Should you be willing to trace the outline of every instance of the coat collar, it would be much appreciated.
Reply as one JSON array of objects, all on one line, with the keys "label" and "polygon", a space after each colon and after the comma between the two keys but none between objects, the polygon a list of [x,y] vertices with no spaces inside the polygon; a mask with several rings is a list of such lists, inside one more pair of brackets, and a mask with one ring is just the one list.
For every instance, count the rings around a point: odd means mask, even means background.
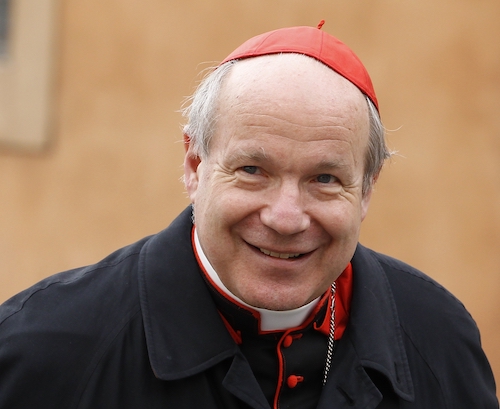
[{"label": "coat collar", "polygon": [[191,208],[188,208],[165,230],[154,236],[146,243],[141,252],[139,266],[139,282],[141,306],[149,357],[154,372],[157,377],[164,380],[180,379],[203,371],[227,358],[235,355],[238,349],[223,323],[202,277],[192,249],[191,240]]},{"label": "coat collar", "polygon": [[[151,365],[156,376],[164,380],[180,379],[203,371],[226,359],[238,354],[239,349],[227,331],[218,313],[194,255],[191,242],[191,209],[188,208],[166,229],[150,239],[141,251],[139,269],[139,286],[145,333]],[[382,266],[373,252],[359,245],[352,261],[354,276],[350,321],[344,337],[339,343],[338,354],[344,349],[352,351],[360,365],[380,372],[388,378],[397,394],[405,400],[413,400],[413,387],[396,308],[391,289]]]}]

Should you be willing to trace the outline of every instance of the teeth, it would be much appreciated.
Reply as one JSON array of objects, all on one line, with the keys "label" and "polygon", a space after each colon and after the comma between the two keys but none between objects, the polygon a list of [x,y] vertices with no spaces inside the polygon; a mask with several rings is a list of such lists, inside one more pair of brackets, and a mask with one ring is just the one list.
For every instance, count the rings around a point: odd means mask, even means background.
[{"label": "teeth", "polygon": [[300,256],[301,253],[296,253],[292,254],[286,253],[278,253],[272,252],[268,250],[261,248],[260,247],[260,251],[265,254],[269,256],[284,259],[295,258],[299,256]]}]

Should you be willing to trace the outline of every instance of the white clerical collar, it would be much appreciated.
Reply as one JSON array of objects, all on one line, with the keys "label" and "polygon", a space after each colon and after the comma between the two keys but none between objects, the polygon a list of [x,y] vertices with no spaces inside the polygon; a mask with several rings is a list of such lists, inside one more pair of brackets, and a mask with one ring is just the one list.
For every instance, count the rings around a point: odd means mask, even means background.
[{"label": "white clerical collar", "polygon": [[229,291],[221,280],[204,253],[195,228],[194,235],[195,250],[204,269],[212,281],[217,287],[221,291],[234,300],[248,308],[259,312],[260,316],[260,330],[265,331],[284,330],[300,326],[307,318],[318,303],[320,297],[303,306],[296,309],[281,311],[276,311],[255,307],[248,304]]}]

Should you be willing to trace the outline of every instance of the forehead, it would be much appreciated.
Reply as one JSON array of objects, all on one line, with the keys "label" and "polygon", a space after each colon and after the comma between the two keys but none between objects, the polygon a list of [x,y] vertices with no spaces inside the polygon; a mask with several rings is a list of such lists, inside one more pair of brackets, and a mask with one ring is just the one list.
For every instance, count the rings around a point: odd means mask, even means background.
[{"label": "forehead", "polygon": [[295,105],[307,102],[307,105],[301,106],[304,110],[313,112],[327,108],[331,115],[335,115],[336,111],[356,108],[361,103],[364,107],[364,96],[355,85],[322,63],[308,56],[290,53],[268,55],[242,60],[235,63],[223,85],[221,95],[222,101],[234,98],[233,103],[242,103],[242,102],[259,104],[263,101],[275,101],[275,105],[291,103]]},{"label": "forehead", "polygon": [[296,54],[282,54],[253,58],[237,62],[223,83],[218,105],[216,126],[213,138],[225,145],[229,139],[245,133],[245,138],[262,137],[283,137],[286,139],[272,138],[287,144],[286,138],[304,142],[318,140],[338,139],[352,145],[366,145],[369,131],[369,120],[366,99],[356,86],[320,62],[309,57]]}]

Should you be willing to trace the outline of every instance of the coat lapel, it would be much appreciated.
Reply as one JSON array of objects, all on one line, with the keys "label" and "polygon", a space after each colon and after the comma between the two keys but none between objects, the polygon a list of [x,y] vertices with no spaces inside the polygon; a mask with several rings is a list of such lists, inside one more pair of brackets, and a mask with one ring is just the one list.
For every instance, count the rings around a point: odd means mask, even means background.
[{"label": "coat lapel", "polygon": [[401,327],[392,291],[383,267],[373,252],[359,245],[352,261],[354,273],[353,290],[353,296],[351,310],[349,337],[363,366],[379,372],[389,380],[395,392],[403,399],[413,402],[414,392],[406,351],[404,346]]},{"label": "coat lapel", "polygon": [[391,289],[382,266],[371,251],[359,245],[352,260],[353,272],[353,295],[348,326],[342,338],[337,345],[328,381],[322,394],[318,409],[334,408],[348,408],[371,409],[377,408],[384,398],[367,371],[377,372],[387,379],[395,393],[404,400],[413,401],[414,392],[396,308]]},{"label": "coat lapel", "polygon": [[238,349],[223,324],[199,270],[191,245],[191,224],[190,208],[188,208],[165,230],[150,239],[141,252],[139,270],[140,297],[149,356],[152,367],[156,376],[164,380],[180,379],[200,372],[230,357],[234,356]]},{"label": "coat lapel", "polygon": [[332,365],[328,380],[325,386],[318,405],[318,409],[341,409],[345,408],[354,409],[372,409],[376,408],[382,399],[382,395],[373,383],[365,371],[350,339],[345,336],[338,344]]}]

